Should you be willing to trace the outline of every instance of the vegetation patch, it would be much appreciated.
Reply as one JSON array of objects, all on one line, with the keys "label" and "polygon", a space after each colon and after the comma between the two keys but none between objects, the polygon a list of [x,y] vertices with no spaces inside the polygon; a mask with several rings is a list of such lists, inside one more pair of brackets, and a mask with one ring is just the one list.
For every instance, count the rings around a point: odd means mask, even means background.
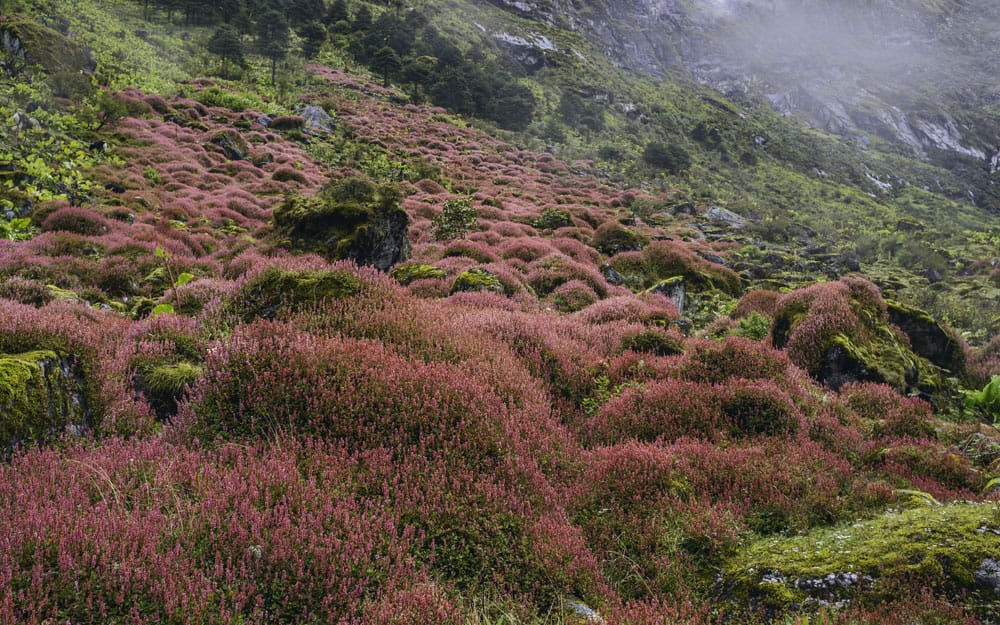
[{"label": "vegetation patch", "polygon": [[1000,552],[1000,525],[994,505],[969,503],[930,506],[884,514],[874,519],[830,528],[818,529],[801,536],[764,539],[751,544],[725,565],[721,585],[725,597],[747,596],[765,605],[774,605],[774,597],[782,597],[781,608],[796,604],[806,607],[814,607],[846,599],[866,602],[893,598],[903,588],[933,587],[958,602],[986,614],[1000,605],[1000,580],[997,576],[996,554]]}]

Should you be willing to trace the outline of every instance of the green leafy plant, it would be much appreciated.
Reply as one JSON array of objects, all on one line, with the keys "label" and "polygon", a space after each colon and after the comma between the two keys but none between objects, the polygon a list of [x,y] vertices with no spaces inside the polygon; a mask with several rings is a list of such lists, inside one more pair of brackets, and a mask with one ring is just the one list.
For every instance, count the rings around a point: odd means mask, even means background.
[{"label": "green leafy plant", "polygon": [[469,198],[449,200],[445,202],[440,213],[432,219],[432,223],[434,227],[434,238],[438,241],[464,237],[477,222],[477,211]]},{"label": "green leafy plant", "polygon": [[991,420],[996,424],[1000,423],[1000,375],[996,375],[980,391],[967,391],[965,401],[966,408],[983,417]]},{"label": "green leafy plant", "polygon": [[20,241],[27,240],[33,237],[37,231],[32,227],[30,218],[16,218],[9,221],[0,220],[0,239],[4,239],[12,241]]},{"label": "green leafy plant", "polygon": [[174,304],[164,303],[158,305],[152,310],[152,315],[156,317],[162,314],[172,314],[175,310],[175,305],[180,307],[180,299],[177,289],[193,280],[195,278],[194,274],[185,272],[175,275],[170,263],[171,258],[171,254],[161,247],[157,246],[154,253],[155,258],[160,259],[161,263],[169,278],[173,295]]}]

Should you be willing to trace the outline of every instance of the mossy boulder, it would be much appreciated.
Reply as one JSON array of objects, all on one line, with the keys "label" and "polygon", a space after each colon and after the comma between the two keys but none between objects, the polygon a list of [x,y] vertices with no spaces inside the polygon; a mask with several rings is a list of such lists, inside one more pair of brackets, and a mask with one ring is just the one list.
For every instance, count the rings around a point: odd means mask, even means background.
[{"label": "mossy boulder", "polygon": [[274,225],[280,237],[279,245],[293,251],[317,253],[331,260],[350,259],[361,265],[372,266],[384,271],[409,258],[411,248],[408,238],[409,217],[399,206],[400,194],[395,187],[388,185],[377,186],[362,177],[350,177],[327,185],[316,196],[291,196],[274,210]]},{"label": "mossy boulder", "polygon": [[596,229],[592,237],[591,246],[603,253],[610,256],[621,252],[641,250],[648,240],[625,226],[615,221],[610,221],[602,224]]},{"label": "mossy boulder", "polygon": [[888,306],[875,286],[863,279],[850,277],[834,282],[820,283],[783,295],[778,301],[771,332],[771,342],[774,347],[786,350],[793,362],[835,390],[850,382],[871,382],[887,384],[904,393],[918,392],[928,398],[946,387],[946,375],[941,368],[913,350],[908,336],[892,324]]},{"label": "mossy boulder", "polygon": [[406,286],[417,280],[428,279],[437,279],[444,278],[447,274],[440,268],[432,265],[417,263],[411,263],[395,267],[389,274],[402,285]]},{"label": "mossy boulder", "polygon": [[[64,72],[70,74],[91,74],[97,69],[97,64],[89,49],[60,33],[23,16],[12,16],[0,22],[0,45],[9,64],[22,62],[26,65],[37,65],[50,74]],[[12,67],[4,67],[5,72],[17,71]]]},{"label": "mossy boulder", "polygon": [[267,270],[248,281],[238,292],[232,303],[237,315],[247,322],[257,317],[272,319],[281,312],[290,312],[319,304],[325,301],[343,298],[358,294],[361,290],[361,280],[349,271],[341,270],[322,271],[318,270],[285,271],[275,267]]},{"label": "mossy boulder", "polygon": [[886,300],[887,310],[890,322],[901,330],[908,337],[912,350],[935,365],[954,374],[961,374],[966,368],[966,354],[960,337],[952,330],[922,310],[890,300]]},{"label": "mossy boulder", "polygon": [[89,415],[85,394],[85,386],[81,372],[72,358],[52,350],[37,350],[16,354],[0,354],[0,447],[7,454],[18,444],[41,442],[57,437],[69,426],[89,426]]},{"label": "mossy boulder", "polygon": [[237,131],[233,130],[224,130],[214,135],[209,141],[209,143],[220,148],[229,160],[243,160],[249,158],[251,151],[249,145]]},{"label": "mossy boulder", "polygon": [[481,268],[472,268],[462,273],[456,278],[451,287],[450,293],[482,291],[490,291],[502,294],[505,292],[504,287],[500,280],[493,273]]},{"label": "mossy boulder", "polygon": [[[900,588],[930,588],[957,603],[995,614],[1000,605],[1000,525],[994,502],[924,506],[886,514],[874,519],[848,525],[814,530],[805,535],[762,539],[750,544],[724,566],[719,589],[724,597],[742,603],[748,600],[766,607],[783,607],[794,603],[805,608],[846,600],[882,600],[896,598]],[[781,606],[772,605],[780,598]]]},{"label": "mossy boulder", "polygon": [[202,366],[183,361],[178,363],[162,364],[147,368],[136,376],[136,390],[141,392],[154,410],[159,420],[166,420],[175,415],[177,411],[178,402],[186,390],[192,386],[202,373]]}]

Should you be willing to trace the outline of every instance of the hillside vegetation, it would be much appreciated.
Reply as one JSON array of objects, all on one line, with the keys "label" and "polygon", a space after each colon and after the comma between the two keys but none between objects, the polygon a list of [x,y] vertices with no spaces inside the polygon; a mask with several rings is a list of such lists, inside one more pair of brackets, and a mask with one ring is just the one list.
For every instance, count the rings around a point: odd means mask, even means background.
[{"label": "hillside vegetation", "polygon": [[755,623],[995,623],[1000,606],[1000,362],[998,215],[961,197],[966,175],[881,145],[867,151],[760,106],[736,102],[680,76],[655,79],[618,67],[585,33],[487,4],[438,0],[409,4],[53,0],[39,3],[3,0],[0,21],[0,378],[0,623],[569,623],[662,624]]}]

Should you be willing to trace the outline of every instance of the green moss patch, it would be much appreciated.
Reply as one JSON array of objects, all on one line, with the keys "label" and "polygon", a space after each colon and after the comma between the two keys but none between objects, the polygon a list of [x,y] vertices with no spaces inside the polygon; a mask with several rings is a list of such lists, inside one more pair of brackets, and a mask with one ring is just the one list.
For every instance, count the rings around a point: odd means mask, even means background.
[{"label": "green moss patch", "polygon": [[48,350],[39,350],[17,354],[0,355],[0,446],[7,451],[11,450],[15,445],[48,440],[62,433],[68,425],[86,425],[88,414],[82,378],[70,359],[54,351]]},{"label": "green moss patch", "polygon": [[411,263],[395,267],[389,274],[402,285],[405,286],[417,280],[426,279],[437,279],[444,278],[447,274],[441,269],[433,265],[415,263]]},{"label": "green moss patch", "polygon": [[890,599],[901,586],[912,589],[927,587],[964,604],[995,610],[1000,604],[1000,516],[995,503],[933,505],[884,514],[878,518],[845,526],[815,530],[803,536],[771,538],[752,543],[726,565],[722,573],[722,584],[727,595],[739,601],[744,597],[763,605],[772,606],[777,599],[783,605],[797,604],[806,605],[849,599]]},{"label": "green moss patch", "polygon": [[350,272],[341,270],[321,271],[285,271],[274,267],[252,279],[242,288],[234,301],[235,312],[247,322],[256,317],[273,318],[283,311],[293,311],[334,299],[340,299],[358,294],[361,290],[361,281]]},{"label": "green moss patch", "polygon": [[155,366],[137,376],[136,385],[138,390],[142,392],[160,419],[166,419],[176,414],[178,401],[184,393],[202,375],[202,367],[188,362],[180,362]]},{"label": "green moss patch", "polygon": [[500,280],[494,275],[488,271],[480,268],[472,268],[459,275],[454,281],[450,290],[450,293],[476,291],[490,291],[502,294],[505,292],[504,287]]}]

